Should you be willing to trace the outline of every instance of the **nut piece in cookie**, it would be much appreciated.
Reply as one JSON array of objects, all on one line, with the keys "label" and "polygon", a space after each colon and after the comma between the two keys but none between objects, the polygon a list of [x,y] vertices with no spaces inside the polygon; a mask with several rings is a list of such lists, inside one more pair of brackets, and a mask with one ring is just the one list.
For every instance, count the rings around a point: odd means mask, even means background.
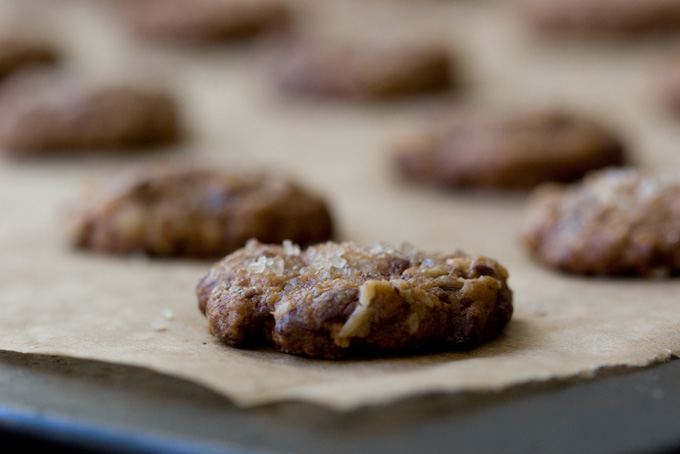
[{"label": "nut piece in cookie", "polygon": [[676,32],[680,31],[680,3],[676,0],[574,0],[566,1],[554,0],[552,1],[532,2],[526,12],[527,19],[531,26],[540,33],[546,35],[578,35],[591,36],[596,35],[605,36],[632,37],[670,31]]},{"label": "nut piece in cookie", "polygon": [[50,46],[42,43],[30,41],[24,38],[17,39],[5,38],[0,38],[0,81],[19,70],[29,67],[48,65],[52,65],[58,62],[59,58],[57,51]]},{"label": "nut piece in cookie", "polygon": [[9,154],[18,156],[90,151],[105,149],[133,149],[165,145],[176,141],[182,135],[178,109],[173,98],[167,93],[121,85],[111,85],[95,87],[72,83],[60,78],[42,79],[23,80],[4,88],[0,96],[0,146]]},{"label": "nut piece in cookie", "polygon": [[492,258],[471,256],[462,252],[428,254],[406,247],[396,249],[386,245],[363,247],[353,243],[326,242],[303,249],[288,240],[280,244],[264,244],[253,240],[216,264],[200,281],[197,287],[199,308],[207,318],[211,333],[229,345],[241,347],[268,344],[283,352],[312,357],[329,359],[371,354],[407,354],[427,350],[470,348],[497,337],[512,317],[513,308],[507,270]]},{"label": "nut piece in cookie", "polygon": [[652,277],[663,273],[680,274],[680,175],[676,173],[655,176],[645,175],[636,170],[625,168],[601,170],[586,177],[582,182],[566,186],[554,185],[541,186],[531,195],[525,220],[522,229],[522,241],[537,260],[547,266],[566,272],[583,275],[624,276]]},{"label": "nut piece in cookie", "polygon": [[155,164],[140,167],[134,172],[112,181],[98,193],[66,213],[66,223],[74,246],[114,254],[142,253],[150,256],[209,258],[221,257],[244,245],[248,239],[255,238],[269,242],[280,242],[286,239],[306,244],[328,240],[332,232],[332,222],[326,203],[291,180],[279,176],[258,171],[225,171],[190,166]]},{"label": "nut piece in cookie", "polygon": [[273,0],[131,0],[123,4],[123,17],[135,34],[141,37],[161,41],[200,44],[212,44],[229,42],[253,37],[278,30],[285,26],[290,18],[287,6],[280,1]]},{"label": "nut piece in cookie", "polygon": [[588,171],[608,166],[622,165],[625,161],[624,146],[616,133],[589,119],[553,110],[537,110],[532,112],[460,112],[425,125],[394,145],[393,163],[398,173],[408,179],[446,188],[484,188],[525,190],[545,181],[569,182],[579,179]]},{"label": "nut piece in cookie", "polygon": [[450,89],[455,83],[454,64],[451,57],[445,50],[435,46],[414,45],[397,41],[355,40],[320,38],[289,37],[272,48],[270,64],[274,84],[284,93],[307,94],[322,97],[349,98],[385,98],[416,95]]}]

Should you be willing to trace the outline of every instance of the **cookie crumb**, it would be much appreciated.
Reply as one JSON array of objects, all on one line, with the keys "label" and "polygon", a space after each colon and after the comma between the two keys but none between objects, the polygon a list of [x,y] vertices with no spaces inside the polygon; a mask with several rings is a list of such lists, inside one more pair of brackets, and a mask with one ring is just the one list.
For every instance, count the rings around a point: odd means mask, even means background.
[{"label": "cookie crumb", "polygon": [[151,323],[151,328],[153,331],[160,332],[164,332],[168,330],[169,326],[166,320],[153,320]]},{"label": "cookie crumb", "polygon": [[170,320],[174,319],[174,313],[172,309],[168,308],[164,308],[161,313],[164,318],[168,320]]}]

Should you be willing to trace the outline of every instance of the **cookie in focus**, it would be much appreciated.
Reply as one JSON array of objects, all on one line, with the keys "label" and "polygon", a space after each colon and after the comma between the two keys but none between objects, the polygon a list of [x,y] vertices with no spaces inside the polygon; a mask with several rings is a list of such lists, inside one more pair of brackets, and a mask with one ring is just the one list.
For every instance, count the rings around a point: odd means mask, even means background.
[{"label": "cookie in focus", "polygon": [[288,239],[281,244],[265,244],[252,240],[242,248],[222,259],[202,278],[197,287],[198,306],[207,318],[211,333],[227,344],[238,347],[269,345],[279,351],[308,357],[332,359],[374,354],[409,354],[445,349],[469,349],[499,336],[513,314],[512,292],[508,286],[508,271],[494,259],[455,252],[450,254],[422,252],[409,247],[394,248],[386,245],[361,246],[350,242],[326,242],[303,249]]}]

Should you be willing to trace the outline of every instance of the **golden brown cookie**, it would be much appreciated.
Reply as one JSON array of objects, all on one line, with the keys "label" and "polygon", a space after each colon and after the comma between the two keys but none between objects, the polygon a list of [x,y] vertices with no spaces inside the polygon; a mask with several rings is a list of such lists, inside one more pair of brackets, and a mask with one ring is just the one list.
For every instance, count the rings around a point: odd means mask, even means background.
[{"label": "golden brown cookie", "polygon": [[264,33],[278,30],[287,24],[290,14],[287,7],[283,2],[275,0],[131,0],[124,5],[123,17],[138,36],[159,41],[200,44],[221,43],[255,37]]},{"label": "golden brown cookie", "polygon": [[322,97],[349,98],[384,98],[415,95],[446,90],[455,85],[455,71],[453,59],[446,50],[435,46],[413,45],[399,41],[349,40],[318,38],[289,37],[271,48],[270,72],[276,86],[284,93],[307,94]]},{"label": "golden brown cookie", "polygon": [[17,84],[4,90],[0,95],[0,146],[6,153],[18,156],[92,151],[104,149],[132,149],[164,145],[177,141],[182,134],[178,108],[172,96],[166,92],[112,85],[97,87],[86,87],[79,84],[63,83],[54,79]]},{"label": "golden brown cookie", "polygon": [[522,231],[523,242],[530,252],[544,265],[566,272],[584,275],[633,276],[651,277],[667,271],[677,275],[680,271],[680,174],[668,174],[660,176],[645,175],[633,168],[601,170],[590,175],[583,181],[569,186],[548,185],[537,188],[531,197]]},{"label": "golden brown cookie", "polygon": [[408,247],[395,248],[385,245],[364,247],[348,242],[327,242],[304,249],[289,241],[278,244],[265,244],[252,240],[243,247],[216,264],[197,286],[199,308],[206,315],[211,333],[228,344],[241,347],[268,344],[283,352],[319,358],[337,358],[368,354],[405,354],[429,350],[470,348],[497,337],[513,315],[512,293],[507,283],[508,271],[492,258],[471,256],[462,252],[447,254],[421,252]]},{"label": "golden brown cookie", "polygon": [[662,32],[675,31],[680,31],[680,3],[676,0],[577,0],[563,1],[551,1],[533,2],[526,12],[529,23],[541,33],[552,35],[564,34],[590,36],[595,35],[620,36],[637,36]]},{"label": "golden brown cookie", "polygon": [[30,67],[41,65],[50,65],[54,64],[60,59],[57,51],[49,45],[24,39],[20,39],[0,38],[0,80],[20,69]]},{"label": "golden brown cookie", "polygon": [[131,254],[138,253],[161,257],[221,257],[244,245],[248,239],[255,238],[269,242],[280,242],[286,239],[305,244],[328,240],[332,233],[332,222],[329,210],[324,200],[304,189],[292,180],[270,173],[245,169],[224,171],[182,164],[156,164],[144,166],[113,180],[67,213],[66,219],[72,243],[77,247],[115,254]]},{"label": "golden brown cookie", "polygon": [[398,173],[408,179],[446,188],[483,188],[525,190],[545,181],[574,181],[593,169],[623,164],[626,160],[623,144],[618,134],[587,118],[553,110],[537,110],[532,112],[465,111],[428,123],[394,145],[393,162]]}]

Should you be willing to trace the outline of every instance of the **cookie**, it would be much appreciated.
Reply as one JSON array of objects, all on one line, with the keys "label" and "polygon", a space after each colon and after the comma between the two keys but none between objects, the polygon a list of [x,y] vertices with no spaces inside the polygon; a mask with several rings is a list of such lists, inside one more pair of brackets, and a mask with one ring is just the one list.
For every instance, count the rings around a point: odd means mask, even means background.
[{"label": "cookie", "polygon": [[288,37],[271,48],[269,66],[274,85],[282,92],[295,95],[304,94],[322,97],[345,98],[385,98],[437,92],[449,89],[455,85],[454,63],[446,50],[435,46],[412,45],[397,41],[350,40],[292,37]]},{"label": "cookie", "polygon": [[0,81],[18,70],[29,67],[55,64],[60,59],[57,51],[48,45],[23,39],[0,38]]},{"label": "cookie", "polygon": [[6,153],[14,155],[38,155],[58,152],[63,153],[90,151],[105,149],[143,148],[171,144],[181,137],[181,123],[176,102],[170,94],[160,91],[153,91],[125,86],[112,85],[97,87],[87,87],[77,84],[65,84],[42,80],[37,84],[22,84],[3,91],[0,97],[0,146]]},{"label": "cookie", "polygon": [[659,77],[655,79],[656,84],[655,89],[659,94],[660,105],[667,111],[677,116],[680,116],[680,66],[676,61],[672,64],[666,65],[663,69]]},{"label": "cookie", "polygon": [[70,209],[66,214],[66,223],[72,244],[77,247],[113,254],[143,254],[154,257],[219,258],[244,245],[248,239],[255,238],[268,242],[280,242],[286,239],[305,244],[329,240],[332,233],[332,220],[326,202],[290,179],[270,173],[248,169],[227,171],[183,164],[152,163],[139,168],[114,180]]},{"label": "cookie", "polygon": [[447,254],[421,252],[409,247],[394,248],[387,245],[362,246],[349,242],[326,242],[303,249],[289,241],[273,245],[250,240],[246,245],[217,263],[196,285],[199,308],[207,318],[211,333],[229,345],[240,347],[271,345],[278,351],[310,357],[331,359],[355,356],[383,354],[394,355],[445,349],[468,349],[497,337],[513,315],[512,292],[508,286],[508,271],[492,258],[471,256],[462,252]]},{"label": "cookie", "polygon": [[126,22],[137,36],[159,41],[200,44],[221,43],[250,38],[269,32],[278,31],[288,23],[290,14],[285,4],[279,1],[272,0],[134,0],[126,5],[123,15]]},{"label": "cookie", "polygon": [[541,263],[555,269],[579,275],[632,276],[649,277],[664,273],[679,274],[680,268],[680,174],[652,176],[631,168],[603,169],[590,175],[581,182],[566,186],[548,185],[537,188],[530,198],[521,236],[526,249]]},{"label": "cookie", "polygon": [[581,178],[588,170],[623,164],[626,160],[623,143],[618,134],[589,119],[559,111],[546,109],[529,112],[508,112],[492,111],[460,112],[415,128],[411,134],[396,141],[391,158],[397,173],[406,179],[446,188],[478,188],[527,190],[544,181],[568,182]]},{"label": "cookie", "polygon": [[535,2],[527,12],[527,18],[529,22],[539,33],[556,35],[561,34],[581,35],[634,36],[673,31],[680,31],[680,2],[673,0],[573,0],[567,2],[561,1]]}]

